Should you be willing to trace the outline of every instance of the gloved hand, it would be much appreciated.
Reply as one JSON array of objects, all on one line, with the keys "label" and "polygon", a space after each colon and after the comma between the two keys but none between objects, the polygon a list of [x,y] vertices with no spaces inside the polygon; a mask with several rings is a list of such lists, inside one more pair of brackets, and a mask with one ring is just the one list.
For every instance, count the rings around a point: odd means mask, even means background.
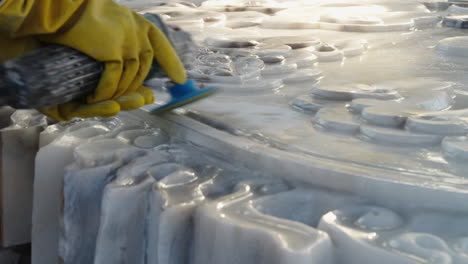
[{"label": "gloved hand", "polygon": [[16,40],[33,38],[42,42],[62,44],[79,50],[97,60],[105,62],[105,68],[98,86],[93,94],[89,96],[85,102],[78,101],[42,110],[55,118],[69,119],[73,117],[104,116],[114,115],[119,111],[141,106],[141,102],[148,103],[152,102],[152,95],[148,97],[148,89],[140,88],[142,83],[149,71],[154,58],[172,81],[180,84],[186,82],[186,74],[183,66],[170,43],[161,31],[144,18],[125,7],[119,5],[110,0],[42,0],[38,1],[20,0],[5,0],[0,6],[0,34]]}]

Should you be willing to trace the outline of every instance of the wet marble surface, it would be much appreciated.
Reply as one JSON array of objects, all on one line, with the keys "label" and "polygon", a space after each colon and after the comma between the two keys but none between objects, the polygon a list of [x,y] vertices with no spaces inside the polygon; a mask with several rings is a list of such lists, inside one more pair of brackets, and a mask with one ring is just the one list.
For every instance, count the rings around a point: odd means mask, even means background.
[{"label": "wet marble surface", "polygon": [[[199,147],[181,142],[177,135],[171,135],[163,124],[159,128],[133,115],[123,114],[115,118],[99,119],[50,126],[40,135],[49,139],[37,155],[36,185],[46,180],[50,188],[35,188],[35,195],[40,201],[35,204],[35,219],[33,233],[33,263],[118,263],[257,263],[266,261],[272,263],[416,263],[466,263],[466,248],[465,225],[468,215],[462,211],[446,211],[390,202],[378,203],[360,195],[321,189],[296,182],[285,175],[281,177],[272,177],[266,168],[260,171],[248,170],[230,160]],[[52,163],[57,176],[51,177],[42,171]],[[156,138],[146,145],[136,140],[143,136]],[[61,162],[51,153],[57,151],[60,156],[70,156]],[[57,192],[51,196],[51,186],[57,186]],[[55,202],[58,211],[50,210]],[[326,111],[319,116],[328,117]],[[332,111],[343,111],[343,107]]]},{"label": "wet marble surface", "polygon": [[[189,31],[200,46],[187,73],[202,86],[220,85],[223,91],[207,100],[191,105],[177,115],[155,117],[148,114],[123,114],[115,118],[88,120],[50,126],[40,135],[41,148],[36,159],[35,201],[33,219],[33,263],[172,263],[274,263],[361,263],[467,263],[467,222],[468,218],[466,164],[468,149],[466,134],[467,83],[466,70],[468,66],[463,55],[466,32],[458,28],[443,26],[444,17],[468,14],[463,4],[454,2],[386,1],[276,1],[210,0],[195,4],[175,3],[158,6],[140,3],[139,10],[163,14],[164,19]],[[163,80],[152,80],[155,89]]]},{"label": "wet marble surface", "polygon": [[[201,11],[220,12],[237,21],[254,17],[262,17],[258,24],[245,27],[214,26],[193,30],[186,28],[204,48],[202,53],[222,54],[228,61],[213,69],[198,67],[198,72],[193,75],[199,82],[221,86],[224,90],[215,97],[188,107],[210,119],[231,124],[245,130],[259,132],[271,139],[306,152],[374,166],[367,156],[377,153],[386,168],[407,171],[419,170],[421,174],[450,175],[465,179],[454,159],[445,160],[446,155],[441,143],[444,136],[463,136],[465,132],[464,115],[458,111],[466,108],[465,84],[468,80],[464,74],[467,65],[463,57],[465,32],[451,27],[443,27],[443,18],[467,13],[462,3],[451,1],[440,5],[415,1],[382,1],[359,1],[353,4],[340,1],[268,1],[255,3],[236,1],[225,2],[207,1],[194,9]],[[249,76],[235,71],[233,65],[242,58],[254,61],[261,59],[265,64],[244,64]],[[323,108],[344,108],[334,116],[319,111]],[[428,147],[431,153],[439,153],[437,158],[425,156]],[[344,129],[351,137],[342,139]],[[346,121],[345,115],[352,120],[352,126]],[[416,144],[405,144],[414,139]],[[242,102],[235,100],[242,95]],[[169,7],[175,10],[187,8]],[[247,12],[243,17],[238,13]],[[286,113],[292,109],[295,113]],[[408,157],[408,151],[414,154]]]}]

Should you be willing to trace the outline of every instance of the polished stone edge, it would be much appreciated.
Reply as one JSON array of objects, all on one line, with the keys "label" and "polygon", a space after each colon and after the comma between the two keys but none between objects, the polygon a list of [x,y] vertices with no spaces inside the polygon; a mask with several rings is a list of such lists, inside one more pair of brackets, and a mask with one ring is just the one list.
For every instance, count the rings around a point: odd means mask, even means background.
[{"label": "polished stone edge", "polygon": [[[136,110],[131,113],[150,124],[154,124],[168,131],[171,135],[208,150],[212,154],[222,157],[246,168],[262,172],[269,175],[284,178],[289,181],[304,183],[337,191],[355,194],[386,204],[400,205],[455,211],[468,211],[468,191],[463,186],[451,185],[444,186],[441,182],[433,181],[434,177],[411,172],[407,172],[369,166],[321,157],[310,153],[282,150],[267,146],[251,139],[232,135],[185,116],[171,113],[163,116],[155,116],[143,110]],[[391,191],[397,189],[391,185],[398,186],[398,192]]]}]

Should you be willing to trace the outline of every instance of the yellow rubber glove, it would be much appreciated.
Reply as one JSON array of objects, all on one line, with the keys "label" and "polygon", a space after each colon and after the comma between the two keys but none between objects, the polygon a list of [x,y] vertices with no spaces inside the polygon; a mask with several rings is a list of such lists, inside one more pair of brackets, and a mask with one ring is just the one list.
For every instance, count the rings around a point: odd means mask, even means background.
[{"label": "yellow rubber glove", "polygon": [[[41,109],[39,110],[50,117],[60,121],[65,121],[77,117],[82,118],[97,117],[95,116],[106,117],[116,115],[122,110],[132,110],[137,109],[146,104],[150,104],[154,102],[154,96],[152,90],[142,86],[135,92],[129,92],[113,100],[108,100],[96,103],[89,103],[76,101]],[[0,34],[0,62],[2,62],[24,54],[42,46],[40,42],[30,37],[15,39],[10,38]]]},{"label": "yellow rubber glove", "polygon": [[33,50],[42,46],[40,42],[31,37],[22,38],[14,39],[8,37],[0,33],[0,64],[7,60],[9,60],[22,55]]},{"label": "yellow rubber glove", "polygon": [[[89,96],[85,102],[73,102],[50,108],[42,112],[59,117],[63,120],[71,117],[100,116],[106,116],[113,115],[132,106],[140,105],[137,101],[138,96],[132,95],[131,92],[141,93],[141,85],[149,71],[154,58],[172,81],[180,84],[186,82],[186,75],[185,70],[174,49],[161,31],[144,18],[125,7],[119,5],[110,0],[5,0],[0,6],[0,34],[5,35],[12,39],[24,39],[33,38],[42,42],[62,44],[79,50],[97,60],[105,62],[105,68],[98,86],[93,94]],[[148,93],[146,89],[144,93],[148,98]],[[86,104],[100,103],[97,105],[86,105]],[[118,101],[107,101],[119,98]],[[128,99],[120,99],[121,95]],[[145,98],[145,102],[152,101]]]}]

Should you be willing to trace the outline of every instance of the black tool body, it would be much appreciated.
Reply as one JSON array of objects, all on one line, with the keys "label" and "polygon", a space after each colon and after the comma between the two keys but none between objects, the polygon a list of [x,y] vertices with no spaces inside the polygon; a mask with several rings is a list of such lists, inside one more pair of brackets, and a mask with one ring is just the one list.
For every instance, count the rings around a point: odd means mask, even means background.
[{"label": "black tool body", "polygon": [[9,105],[18,109],[29,108],[40,108],[63,103],[82,97],[91,93],[97,86],[104,68],[104,64],[72,48],[59,45],[49,45],[17,58],[8,61],[0,65],[0,105]]}]

